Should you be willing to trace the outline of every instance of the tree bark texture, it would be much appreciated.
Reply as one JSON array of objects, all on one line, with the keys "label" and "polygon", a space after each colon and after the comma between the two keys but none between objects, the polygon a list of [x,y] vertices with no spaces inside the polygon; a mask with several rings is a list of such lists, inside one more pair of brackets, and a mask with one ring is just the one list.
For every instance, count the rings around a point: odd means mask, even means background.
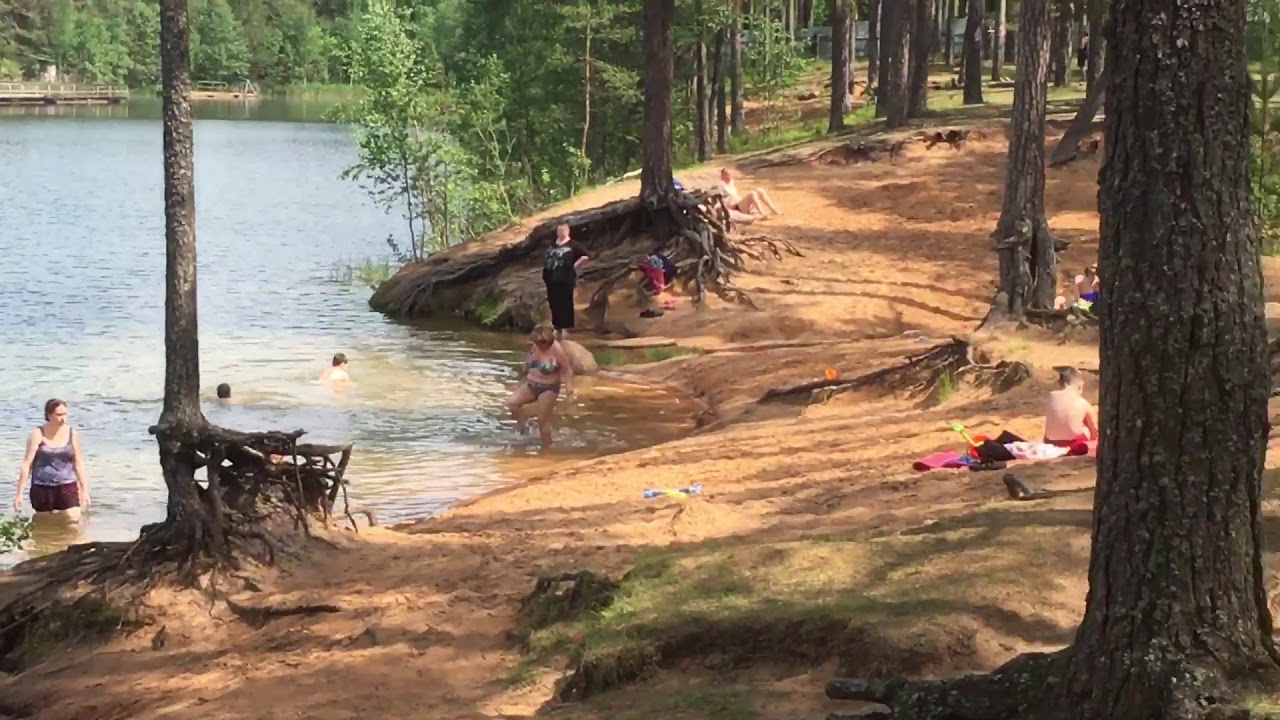
[{"label": "tree bark texture", "polygon": [[704,38],[699,37],[695,50],[695,101],[697,105],[696,116],[696,150],[698,161],[703,162],[709,159],[712,141],[711,133],[712,123],[711,117],[710,96],[708,89],[708,73],[707,46]]},{"label": "tree bark texture", "polygon": [[196,459],[189,438],[206,424],[199,401],[200,372],[199,361],[195,216],[193,119],[191,105],[190,51],[187,0],[163,0],[160,6],[164,183],[166,259],[165,328],[165,391],[157,438],[161,468],[168,492],[166,526],[173,541],[187,546],[178,548],[190,558],[208,552],[221,554],[224,547],[221,527],[202,502],[195,476]]},{"label": "tree bark texture", "polygon": [[1072,0],[1054,0],[1053,15],[1053,26],[1051,42],[1051,63],[1053,83],[1055,87],[1066,87],[1069,81],[1070,69],[1073,58],[1071,35],[1072,18],[1074,11]]},{"label": "tree bark texture", "polygon": [[944,58],[946,63],[949,67],[954,66],[956,59],[954,43],[954,36],[952,29],[955,17],[955,0],[943,0],[944,4],[943,18],[941,24],[944,47]]},{"label": "tree bark texture", "polygon": [[1087,0],[1088,26],[1088,41],[1086,67],[1086,92],[1090,92],[1099,81],[1104,67],[1107,36],[1107,5],[1106,0]]},{"label": "tree bark texture", "polygon": [[882,17],[885,32],[882,41],[886,50],[883,60],[885,69],[880,91],[877,95],[877,115],[885,117],[887,128],[893,129],[904,126],[908,117],[909,99],[910,52],[915,0],[883,0]]},{"label": "tree bark texture", "polygon": [[913,16],[914,24],[911,41],[909,78],[908,117],[915,118],[922,116],[928,109],[928,79],[930,63],[934,44],[933,0],[913,0],[914,10]]},{"label": "tree bark texture", "polygon": [[712,81],[715,119],[715,144],[717,153],[723,154],[728,152],[728,114],[726,104],[726,66],[725,49],[727,30],[722,28],[717,31],[714,44]]},{"label": "tree bark texture", "polygon": [[1005,61],[1005,47],[1008,6],[1007,0],[998,0],[998,7],[996,12],[993,39],[993,46],[991,52],[992,63],[991,74],[991,81],[1003,81],[1003,68]]},{"label": "tree bark texture", "polygon": [[1045,171],[1045,127],[1047,80],[1050,44],[1050,0],[1021,0],[1016,65],[1018,69],[1015,83],[1005,191],[1000,218],[994,235],[1000,262],[1000,293],[997,299],[996,316],[1006,314],[1020,319],[1027,308],[1051,309],[1056,295],[1056,259],[1053,239],[1049,233],[1044,205]]},{"label": "tree bark texture", "polygon": [[730,104],[731,108],[730,123],[732,134],[736,136],[745,133],[744,91],[742,59],[742,12],[739,0],[731,0],[733,7],[731,11],[729,72],[730,80]]},{"label": "tree bark texture", "polygon": [[844,108],[846,112],[852,110],[852,102],[854,89],[856,42],[857,0],[846,0],[847,4],[846,35],[846,51],[845,55],[846,71],[845,75],[846,83],[846,91],[844,97]]},{"label": "tree bark texture", "polygon": [[674,71],[673,40],[674,0],[645,0],[643,11],[643,40],[645,68],[643,118],[643,158],[641,176],[641,197],[667,196],[672,188],[672,158],[671,135],[672,111],[672,90]]},{"label": "tree bark texture", "polygon": [[975,105],[984,103],[982,90],[983,70],[982,56],[984,0],[967,0],[966,25],[963,52],[963,102],[967,105]]},{"label": "tree bark texture", "polygon": [[882,4],[884,0],[868,0],[869,7],[868,18],[868,36],[866,46],[868,69],[867,86],[872,89],[878,88],[880,76],[880,46],[879,42]]},{"label": "tree bark texture", "polygon": [[199,344],[198,340],[193,136],[191,101],[190,50],[186,0],[165,0],[162,7],[163,33],[161,47],[163,102],[163,139],[166,261],[165,330],[166,369],[162,421],[197,423],[202,419],[199,398]]},{"label": "tree bark texture", "polygon": [[1204,696],[1231,697],[1230,681],[1279,673],[1262,565],[1261,480],[1267,441],[1269,380],[1258,234],[1249,203],[1249,84],[1244,47],[1246,0],[1115,0],[1108,37],[1106,158],[1100,175],[1100,233],[1101,428],[1088,598],[1067,683],[1087,718],[1193,717]]},{"label": "tree bark texture", "polygon": [[829,0],[828,7],[832,30],[831,85],[831,97],[828,130],[829,134],[844,130],[844,115],[848,93],[849,81],[849,72],[848,56],[852,49],[848,44],[849,8],[851,0]]}]

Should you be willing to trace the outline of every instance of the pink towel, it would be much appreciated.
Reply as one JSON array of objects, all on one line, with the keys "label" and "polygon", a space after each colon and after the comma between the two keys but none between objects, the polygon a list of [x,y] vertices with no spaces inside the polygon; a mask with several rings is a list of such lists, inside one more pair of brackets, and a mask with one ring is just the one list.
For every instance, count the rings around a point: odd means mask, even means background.
[{"label": "pink towel", "polygon": [[953,451],[942,451],[922,458],[914,462],[912,468],[918,471],[927,471],[937,469],[948,469],[968,467],[968,463],[964,461],[964,454]]}]

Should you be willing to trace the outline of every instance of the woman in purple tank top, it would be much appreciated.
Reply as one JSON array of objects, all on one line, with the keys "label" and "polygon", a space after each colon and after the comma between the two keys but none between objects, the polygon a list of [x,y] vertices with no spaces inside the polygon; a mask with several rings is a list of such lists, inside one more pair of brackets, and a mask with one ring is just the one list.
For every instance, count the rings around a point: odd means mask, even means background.
[{"label": "woman in purple tank top", "polygon": [[66,403],[56,398],[45,403],[45,423],[33,430],[28,438],[25,455],[20,470],[17,492],[13,505],[15,510],[21,510],[24,491],[29,479],[31,505],[35,512],[64,512],[71,516],[79,515],[80,509],[89,507],[87,480],[78,437],[67,423],[68,411]]}]

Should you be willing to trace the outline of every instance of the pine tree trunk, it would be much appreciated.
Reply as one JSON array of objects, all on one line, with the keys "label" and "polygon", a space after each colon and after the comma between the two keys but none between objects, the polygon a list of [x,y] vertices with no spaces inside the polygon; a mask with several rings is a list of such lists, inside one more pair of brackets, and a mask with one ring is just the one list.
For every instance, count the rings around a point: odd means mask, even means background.
[{"label": "pine tree trunk", "polygon": [[868,24],[868,36],[866,46],[868,65],[868,73],[867,82],[868,88],[873,90],[879,87],[880,73],[880,55],[881,51],[879,40],[883,0],[868,0],[869,7]]},{"label": "pine tree trunk", "polygon": [[968,0],[966,11],[966,26],[964,43],[963,76],[963,102],[967,105],[983,104],[982,82],[984,69],[982,59],[984,0]]},{"label": "pine tree trunk", "polygon": [[1052,309],[1056,294],[1056,259],[1053,240],[1048,227],[1044,203],[1045,171],[1045,125],[1047,84],[1050,44],[1050,0],[1022,0],[1019,18],[1015,85],[1004,199],[995,234],[1000,264],[999,294],[985,323],[1008,316],[1020,319],[1027,308]]},{"label": "pine tree trunk", "polygon": [[745,121],[743,87],[742,46],[742,20],[741,5],[739,0],[731,0],[733,5],[731,12],[729,73],[730,77],[730,104],[731,108],[730,123],[733,136],[738,136],[745,133]]},{"label": "pine tree trunk", "polygon": [[671,145],[672,91],[674,71],[673,42],[673,24],[676,0],[645,0],[643,8],[643,42],[645,66],[642,146],[641,197],[665,196],[670,193],[672,186],[672,150]]},{"label": "pine tree trunk", "polygon": [[956,64],[956,57],[954,43],[954,36],[952,29],[954,23],[956,0],[942,0],[945,4],[941,31],[944,39],[944,45],[945,61],[949,68]]},{"label": "pine tree trunk", "polygon": [[1107,35],[1106,20],[1107,11],[1106,0],[1087,0],[1088,18],[1088,42],[1086,66],[1086,93],[1090,92],[1099,81],[1104,67]]},{"label": "pine tree trunk", "polygon": [[726,72],[725,43],[727,31],[724,27],[716,32],[714,44],[713,65],[713,91],[715,122],[715,144],[717,153],[724,154],[728,152],[728,116],[726,104]]},{"label": "pine tree trunk", "polygon": [[851,111],[854,90],[856,43],[857,4],[856,0],[844,0],[847,4],[846,39],[846,71],[845,75],[846,83],[846,89],[844,97],[844,108],[846,112]]},{"label": "pine tree trunk", "polygon": [[910,54],[913,26],[915,0],[883,0],[882,17],[885,32],[882,41],[886,49],[884,61],[885,73],[877,99],[877,116],[883,114],[886,120],[886,128],[892,129],[904,126],[908,117],[910,84]]},{"label": "pine tree trunk", "polygon": [[934,41],[933,0],[914,0],[914,11],[913,15],[914,25],[911,41],[909,78],[908,117],[913,118],[921,117],[928,109],[928,76]]},{"label": "pine tree trunk", "polygon": [[844,130],[844,114],[849,83],[847,58],[850,51],[848,44],[849,6],[851,0],[828,0],[828,7],[832,28],[831,66],[831,97],[828,130],[829,134]]},{"label": "pine tree trunk", "polygon": [[1003,80],[1003,68],[1005,61],[1005,52],[1006,28],[1008,9],[1006,0],[999,0],[997,12],[995,19],[995,30],[993,38],[993,46],[991,52],[992,64],[991,79],[994,83]]},{"label": "pine tree trunk", "polygon": [[166,520],[163,525],[169,538],[185,556],[220,555],[226,550],[220,528],[201,499],[201,490],[195,480],[196,458],[187,439],[206,424],[199,401],[200,372],[199,367],[193,141],[193,122],[191,106],[190,52],[187,0],[163,0],[160,7],[165,224],[166,256],[165,329],[165,381],[163,406],[156,433],[162,472],[168,492]]},{"label": "pine tree trunk", "polygon": [[[708,76],[707,45],[699,27],[699,36],[695,48],[695,101],[697,105],[695,123],[697,160],[702,163],[709,159],[712,141],[711,132],[711,115],[710,96],[708,90]],[[699,3],[696,12],[701,17],[701,3]]]},{"label": "pine tree trunk", "polygon": [[1115,0],[1109,37],[1106,161],[1100,175],[1101,375],[1101,428],[1089,592],[1084,619],[1077,633],[1067,685],[1084,718],[1202,718],[1207,696],[1228,700],[1247,688],[1247,680],[1279,674],[1264,580],[1261,481],[1267,444],[1269,379],[1257,227],[1249,207],[1249,87],[1244,46],[1245,0],[1190,5],[1178,0]]},{"label": "pine tree trunk", "polygon": [[1051,42],[1051,62],[1053,82],[1055,87],[1066,87],[1068,83],[1071,59],[1072,55],[1070,37],[1073,9],[1072,0],[1054,0],[1053,17],[1053,28]]}]

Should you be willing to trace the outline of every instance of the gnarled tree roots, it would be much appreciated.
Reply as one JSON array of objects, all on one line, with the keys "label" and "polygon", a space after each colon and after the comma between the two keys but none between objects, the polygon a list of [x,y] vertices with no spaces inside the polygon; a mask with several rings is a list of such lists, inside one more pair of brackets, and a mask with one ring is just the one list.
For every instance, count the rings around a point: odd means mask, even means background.
[{"label": "gnarled tree roots", "polygon": [[[1233,703],[1241,697],[1240,685],[1229,681],[1214,661],[1198,663],[1186,658],[1157,657],[1158,667],[1134,668],[1128,682],[1143,686],[1129,698],[1120,699],[1108,694],[1115,688],[1094,688],[1074,664],[1073,647],[1052,654],[1032,653],[1020,655],[989,674],[964,676],[940,680],[870,679],[838,678],[826,683],[826,696],[832,699],[856,701],[886,706],[889,710],[853,715],[830,714],[828,720],[858,719],[863,720],[1107,720],[1123,718],[1138,720],[1247,720],[1275,716]],[[1104,697],[1118,702],[1139,698],[1126,707],[1113,707]]]},{"label": "gnarled tree roots", "polygon": [[872,388],[893,392],[904,391],[916,396],[932,394],[943,384],[949,384],[954,388],[961,382],[991,388],[996,392],[1007,391],[1030,377],[1030,370],[1023,363],[1005,361],[991,363],[978,356],[978,352],[968,342],[953,338],[950,342],[932,347],[920,354],[908,358],[905,362],[848,379],[822,380],[770,389],[759,399],[759,403],[790,403],[814,404],[824,402],[837,395],[859,389]]}]

